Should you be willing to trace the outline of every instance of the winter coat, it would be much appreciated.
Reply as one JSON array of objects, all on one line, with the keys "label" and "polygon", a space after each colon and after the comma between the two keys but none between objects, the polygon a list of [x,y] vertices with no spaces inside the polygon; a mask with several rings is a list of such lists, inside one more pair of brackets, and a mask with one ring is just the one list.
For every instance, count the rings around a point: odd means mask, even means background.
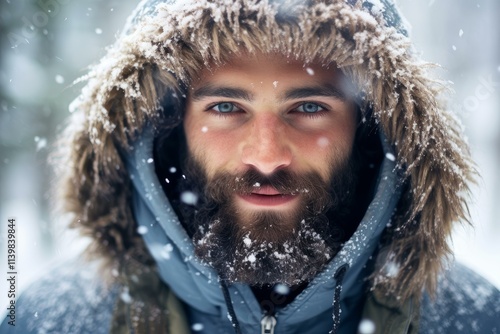
[{"label": "winter coat", "polygon": [[[283,54],[307,61],[318,58],[336,64],[359,90],[359,107],[376,127],[374,141],[378,142],[380,157],[377,163],[370,203],[356,231],[331,261],[289,305],[276,311],[274,333],[355,333],[371,326],[379,333],[500,333],[500,291],[466,268],[446,261],[450,254],[448,239],[454,224],[467,219],[466,202],[469,184],[475,173],[458,122],[442,105],[437,96],[444,86],[429,77],[427,66],[415,55],[400,16],[392,2],[351,0],[310,1],[204,0],[182,2],[150,0],[142,2],[129,20],[125,31],[105,57],[84,79],[88,81],[81,95],[72,105],[73,119],[64,137],[71,143],[61,159],[71,162],[61,172],[62,201],[74,216],[72,225],[94,240],[88,251],[98,264],[80,264],[59,269],[56,280],[41,280],[25,292],[18,302],[18,324],[23,333],[188,333],[260,333],[264,318],[261,308],[249,286],[242,284],[222,285],[215,270],[197,261],[191,240],[176,214],[173,198],[167,196],[156,170],[155,139],[182,124],[184,90],[192,76],[210,63],[220,64],[241,51]],[[4,322],[2,332],[12,329]]]}]

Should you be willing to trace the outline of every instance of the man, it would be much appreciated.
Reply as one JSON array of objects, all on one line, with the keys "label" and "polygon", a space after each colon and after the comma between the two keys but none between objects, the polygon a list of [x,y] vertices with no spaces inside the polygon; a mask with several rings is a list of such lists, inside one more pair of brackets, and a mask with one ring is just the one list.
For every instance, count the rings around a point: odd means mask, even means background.
[{"label": "man", "polygon": [[456,121],[442,107],[436,97],[440,88],[429,78],[420,60],[412,53],[406,31],[393,4],[388,1],[331,1],[294,1],[143,1],[130,20],[126,32],[88,76],[88,83],[74,106],[73,125],[67,132],[71,144],[60,188],[67,211],[74,213],[72,225],[94,240],[89,251],[99,263],[60,269],[57,274],[63,285],[45,280],[28,289],[18,303],[21,332],[102,333],[492,333],[500,332],[500,292],[463,266],[445,262],[450,253],[447,241],[454,223],[466,219],[467,184],[475,173]]}]

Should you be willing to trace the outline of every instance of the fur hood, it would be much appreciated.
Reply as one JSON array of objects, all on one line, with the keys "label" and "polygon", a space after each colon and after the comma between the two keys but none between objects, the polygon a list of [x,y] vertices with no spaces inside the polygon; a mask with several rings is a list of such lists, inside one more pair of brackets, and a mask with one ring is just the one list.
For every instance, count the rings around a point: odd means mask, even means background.
[{"label": "fur hood", "polygon": [[[118,264],[120,259],[131,257],[151,267],[154,263],[144,246],[131,210],[131,181],[121,154],[131,149],[130,144],[148,123],[154,128],[174,127],[182,122],[183,87],[187,86],[193,75],[210,64],[222,64],[240,50],[251,52],[275,52],[307,62],[319,59],[324,64],[335,63],[357,86],[362,97],[362,110],[373,110],[373,119],[390,143],[396,155],[397,167],[403,174],[403,194],[383,240],[389,255],[401,270],[391,277],[374,273],[372,279],[373,285],[405,299],[425,288],[432,292],[444,259],[450,254],[449,239],[453,224],[467,219],[468,185],[475,173],[459,124],[437,97],[445,87],[429,75],[430,65],[420,60],[414,53],[402,21],[393,4],[388,1],[336,0],[286,1],[270,0],[201,0],[178,3],[154,0],[142,2],[129,21],[126,30],[108,50],[107,54],[82,80],[87,82],[80,97],[71,105],[72,118],[63,138],[64,147],[59,190],[64,211],[75,214],[71,225],[93,239],[90,253]],[[385,269],[383,264],[378,270],[381,274]]]}]

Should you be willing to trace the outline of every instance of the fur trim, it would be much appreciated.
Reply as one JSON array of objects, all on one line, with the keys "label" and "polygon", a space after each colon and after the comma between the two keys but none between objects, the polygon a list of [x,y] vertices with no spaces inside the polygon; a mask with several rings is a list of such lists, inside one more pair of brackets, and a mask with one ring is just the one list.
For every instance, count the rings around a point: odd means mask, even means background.
[{"label": "fur trim", "polygon": [[[110,48],[107,55],[83,80],[89,81],[72,107],[75,113],[83,114],[83,126],[72,134],[68,161],[72,162],[61,180],[66,210],[76,214],[72,225],[94,239],[94,251],[100,256],[115,258],[127,255],[148,257],[129,208],[130,186],[120,153],[147,122],[172,126],[181,123],[180,105],[183,86],[202,68],[223,63],[236,54],[243,52],[277,53],[306,62],[318,60],[326,65],[335,63],[350,77],[364,95],[364,107],[374,110],[374,118],[395,148],[398,164],[405,172],[407,186],[386,241],[389,257],[400,269],[396,275],[386,275],[384,266],[372,277],[374,285],[405,300],[412,294],[419,294],[425,286],[431,292],[435,290],[436,278],[445,258],[451,253],[448,241],[453,223],[467,218],[468,181],[472,181],[475,171],[457,121],[436,99],[445,86],[429,78],[429,66],[412,54],[410,40],[395,28],[387,25],[383,16],[364,8],[361,1],[288,1],[280,2],[251,0],[245,1],[199,0],[184,4],[159,4],[150,16],[139,18],[133,27]],[[177,107],[168,109],[171,114],[164,116],[161,106],[169,103]]]}]

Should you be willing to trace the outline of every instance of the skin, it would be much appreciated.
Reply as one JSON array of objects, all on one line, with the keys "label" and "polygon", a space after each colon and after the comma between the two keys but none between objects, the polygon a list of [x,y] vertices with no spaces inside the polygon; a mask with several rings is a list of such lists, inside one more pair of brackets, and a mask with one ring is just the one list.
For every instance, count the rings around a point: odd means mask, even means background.
[{"label": "skin", "polygon": [[[187,98],[184,127],[189,151],[197,161],[202,162],[209,181],[217,172],[224,171],[239,175],[252,167],[264,175],[269,175],[280,169],[288,169],[296,173],[317,172],[325,182],[329,181],[336,162],[349,157],[352,150],[357,124],[355,105],[344,87],[345,79],[341,72],[334,66],[327,68],[317,63],[306,64],[278,55],[240,55],[224,65],[211,70],[205,69],[192,82]],[[297,198],[301,195],[288,196],[281,195],[271,186],[256,186],[254,192],[248,196],[234,195],[235,205],[243,212],[255,212],[261,210],[280,210],[284,213],[293,211],[300,202]]]}]

